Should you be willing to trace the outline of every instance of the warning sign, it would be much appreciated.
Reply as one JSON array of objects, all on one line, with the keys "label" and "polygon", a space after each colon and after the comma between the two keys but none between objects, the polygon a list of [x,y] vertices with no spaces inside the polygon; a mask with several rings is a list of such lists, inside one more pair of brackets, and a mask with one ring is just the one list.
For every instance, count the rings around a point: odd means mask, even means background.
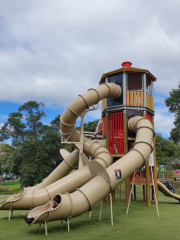
[{"label": "warning sign", "polygon": [[121,169],[114,169],[116,180],[120,180],[121,178]]}]

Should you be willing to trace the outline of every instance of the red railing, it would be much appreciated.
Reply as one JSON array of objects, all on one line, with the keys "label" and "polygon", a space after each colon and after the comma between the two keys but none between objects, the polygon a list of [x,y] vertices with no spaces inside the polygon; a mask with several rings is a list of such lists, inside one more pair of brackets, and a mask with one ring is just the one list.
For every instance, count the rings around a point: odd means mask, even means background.
[{"label": "red railing", "polygon": [[152,120],[152,115],[148,112],[146,112],[146,118],[149,118],[147,119]]},{"label": "red railing", "polygon": [[123,148],[123,113],[121,112],[117,112],[115,113],[110,113],[109,116],[109,121],[110,127],[109,125],[110,135],[110,140],[109,138],[110,144],[110,153],[113,154],[122,154],[124,153]]},{"label": "red railing", "polygon": [[[135,173],[135,177],[134,180],[135,184],[137,182],[146,182],[146,178],[145,167],[144,167],[137,169]],[[149,175],[150,183],[152,183],[152,174],[150,170],[150,167],[149,170]],[[133,182],[134,172],[131,176],[131,182]]]}]

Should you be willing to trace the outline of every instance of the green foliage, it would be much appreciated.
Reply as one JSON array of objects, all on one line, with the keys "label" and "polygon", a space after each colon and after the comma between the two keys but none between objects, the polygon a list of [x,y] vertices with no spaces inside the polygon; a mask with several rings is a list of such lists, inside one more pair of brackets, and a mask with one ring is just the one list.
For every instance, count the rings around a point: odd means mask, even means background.
[{"label": "green foliage", "polygon": [[180,146],[177,144],[173,142],[175,141],[170,141],[162,137],[161,134],[156,134],[155,138],[156,144],[156,155],[157,161],[159,165],[171,165],[171,162],[175,162],[176,165],[177,163],[180,158]]},{"label": "green foliage", "polygon": [[59,130],[59,115],[51,122],[50,126],[44,125],[41,121],[42,117],[45,117],[45,114],[43,110],[45,104],[41,103],[37,103],[36,101],[30,101],[20,106],[17,113],[10,113],[7,121],[2,128],[0,132],[0,135],[3,141],[10,138],[12,139],[12,147],[8,145],[10,147],[12,154],[9,153],[1,157],[1,160],[6,157],[5,163],[8,160],[11,164],[8,170],[9,171],[16,174],[16,175],[20,175],[21,186],[31,186],[36,184],[42,181],[62,160],[59,151],[64,146],[61,146],[61,142]]},{"label": "green foliage", "polygon": [[7,175],[12,172],[14,157],[14,153],[15,155],[16,150],[15,148],[7,144],[1,144],[0,147],[0,174],[4,174],[3,173]]},{"label": "green foliage", "polygon": [[174,127],[171,131],[171,136],[175,143],[176,141],[176,143],[180,142],[180,85],[179,83],[178,89],[172,89],[172,92],[168,93],[170,94],[170,97],[166,99],[165,100],[166,106],[169,107],[169,112],[174,113],[175,113],[175,122],[174,120],[175,129]]},{"label": "green foliage", "polygon": [[[84,124],[84,131],[93,132],[95,132],[97,125],[99,120],[95,120],[97,121],[89,122]],[[78,130],[80,130],[80,127],[75,128]]]},{"label": "green foliage", "polygon": [[84,131],[95,132],[97,125],[99,120],[95,120],[97,121],[89,122],[86,124],[84,124]]}]

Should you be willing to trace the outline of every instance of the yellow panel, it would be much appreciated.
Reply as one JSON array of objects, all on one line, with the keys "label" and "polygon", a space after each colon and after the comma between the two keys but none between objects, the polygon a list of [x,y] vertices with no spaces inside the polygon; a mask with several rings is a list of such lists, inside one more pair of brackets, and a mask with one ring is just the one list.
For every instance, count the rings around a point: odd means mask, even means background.
[{"label": "yellow panel", "polygon": [[148,109],[149,107],[149,98],[147,92],[146,94],[146,102]]},{"label": "yellow panel", "polygon": [[137,104],[136,97],[136,91],[134,91],[134,106],[138,105]]},{"label": "yellow panel", "polygon": [[140,97],[139,92],[137,92],[137,106],[140,106],[139,99]]},{"label": "yellow panel", "polygon": [[129,106],[129,91],[127,91],[127,106]]},{"label": "yellow panel", "polygon": [[141,92],[141,106],[145,106],[144,105],[143,92]]},{"label": "yellow panel", "polygon": [[130,106],[133,106],[133,91],[130,91]]},{"label": "yellow panel", "polygon": [[105,108],[105,99],[103,99],[102,102],[102,112]]},{"label": "yellow panel", "polygon": [[148,108],[152,110],[153,110],[153,100],[152,96],[147,93],[146,92],[147,106]]}]

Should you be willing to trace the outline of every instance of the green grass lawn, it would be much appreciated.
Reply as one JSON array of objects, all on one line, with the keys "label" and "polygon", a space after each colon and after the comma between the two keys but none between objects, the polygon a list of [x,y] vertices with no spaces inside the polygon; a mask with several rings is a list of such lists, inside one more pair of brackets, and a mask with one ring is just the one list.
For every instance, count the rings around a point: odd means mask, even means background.
[{"label": "green grass lawn", "polygon": [[10,193],[10,194],[14,193],[18,193],[21,189],[20,188],[20,183],[17,181],[8,181],[10,182],[6,181],[8,182],[4,182],[4,185],[0,184],[0,187],[8,187],[8,189],[12,189],[12,191],[8,191],[3,189],[0,189],[0,194],[6,193]]},{"label": "green grass lawn", "polygon": [[[159,194],[159,218],[157,217],[156,208],[153,203],[151,207],[147,208],[145,203],[142,200],[142,187],[138,185],[137,194],[137,201],[132,201],[130,207],[128,216],[126,216],[126,208],[124,202],[124,191],[122,191],[122,199],[119,201],[119,194],[116,192],[116,198],[113,202],[114,226],[111,226],[110,211],[110,206],[103,203],[102,220],[103,221],[99,222],[99,213],[100,203],[97,203],[92,210],[92,216],[89,220],[89,216],[88,212],[70,221],[70,232],[67,232],[67,226],[65,221],[63,224],[63,229],[60,228],[60,221],[52,222],[48,223],[48,236],[44,236],[44,226],[43,224],[40,233],[38,230],[38,224],[29,227],[25,224],[22,213],[27,214],[28,210],[14,211],[14,215],[10,222],[8,219],[8,211],[0,211],[0,239],[5,240],[12,240],[16,239],[21,240],[51,239],[56,240],[60,239],[83,240],[89,239],[102,240],[106,239],[141,240],[155,239],[160,240],[179,240],[180,238],[179,228],[180,208],[178,201],[164,196],[160,191]],[[0,203],[8,198],[4,196],[0,196]]]}]

